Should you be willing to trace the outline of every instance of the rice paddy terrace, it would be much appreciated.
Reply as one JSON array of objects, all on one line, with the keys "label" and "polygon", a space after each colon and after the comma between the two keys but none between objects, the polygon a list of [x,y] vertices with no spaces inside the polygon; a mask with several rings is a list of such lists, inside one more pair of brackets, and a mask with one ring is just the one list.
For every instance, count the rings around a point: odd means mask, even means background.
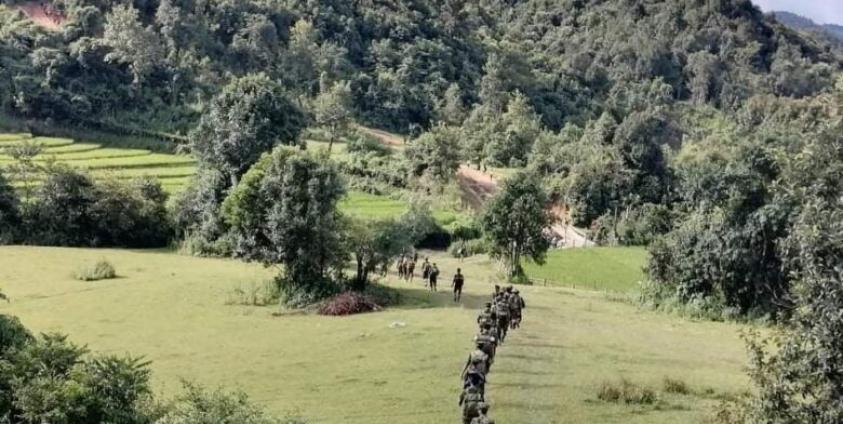
[{"label": "rice paddy terrace", "polygon": [[[34,159],[35,164],[44,166],[51,162],[59,163],[90,172],[95,177],[100,178],[111,177],[119,179],[130,179],[143,176],[155,177],[161,181],[163,187],[170,192],[176,192],[182,189],[196,171],[196,162],[194,158],[184,155],[157,153],[145,149],[109,147],[103,144],[80,141],[67,138],[41,137],[25,133],[0,133],[0,168],[7,168],[16,162],[9,154],[8,148],[28,143],[40,146],[40,152]],[[8,177],[16,187],[21,187],[25,184],[16,173],[6,172]],[[45,178],[42,172],[33,177],[36,182]]]}]

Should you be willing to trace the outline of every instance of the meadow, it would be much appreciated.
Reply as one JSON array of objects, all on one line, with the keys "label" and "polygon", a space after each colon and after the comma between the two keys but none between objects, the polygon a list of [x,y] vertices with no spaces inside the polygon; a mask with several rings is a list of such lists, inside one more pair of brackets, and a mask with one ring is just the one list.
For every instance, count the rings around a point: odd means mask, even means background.
[{"label": "meadow", "polygon": [[[463,304],[453,304],[449,293],[428,293],[418,282],[411,284],[389,278],[384,283],[401,293],[404,303],[381,312],[342,318],[279,313],[278,307],[239,306],[230,302],[233,290],[257,287],[272,277],[274,270],[233,260],[186,257],[169,252],[28,247],[0,247],[0,286],[12,301],[0,304],[0,313],[17,315],[32,330],[65,332],[75,341],[99,352],[142,355],[153,363],[155,391],[170,394],[180,391],[181,379],[242,390],[276,414],[295,412],[313,423],[380,424],[458,423],[459,374],[472,343],[476,315],[498,277],[498,267],[482,255],[459,261],[434,252],[422,252],[440,265],[444,288],[457,267],[462,267],[468,281]],[[601,293],[563,288],[531,286],[521,289],[527,304],[523,328],[512,334],[500,351],[487,388],[494,418],[503,423],[600,423],[651,424],[700,422],[721,399],[747,390],[744,346],[738,334],[743,327],[737,324],[686,321],[608,299]],[[602,383],[624,379],[655,391],[658,398],[653,405],[608,404],[596,398]],[[119,279],[86,283],[72,278],[74,270],[104,258],[115,266]],[[686,383],[688,394],[667,393],[663,387],[666,376]],[[578,269],[560,266],[555,278],[578,279]],[[586,279],[596,268],[585,267]]]},{"label": "meadow", "polygon": [[535,284],[578,288],[601,291],[622,292],[634,290],[645,277],[643,268],[646,263],[647,253],[646,248],[640,247],[596,247],[592,248],[561,249],[549,251],[544,266],[529,262],[525,264],[525,270]]}]

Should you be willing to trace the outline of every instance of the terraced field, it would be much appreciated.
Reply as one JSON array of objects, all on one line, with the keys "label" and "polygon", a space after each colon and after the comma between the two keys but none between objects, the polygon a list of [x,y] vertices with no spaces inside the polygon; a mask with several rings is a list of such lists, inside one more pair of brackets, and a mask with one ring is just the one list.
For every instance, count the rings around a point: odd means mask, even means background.
[{"label": "terraced field", "polygon": [[[0,168],[14,163],[14,159],[8,155],[7,148],[24,143],[35,143],[43,149],[35,159],[36,163],[45,164],[52,161],[87,170],[96,177],[111,177],[119,179],[129,179],[142,176],[157,177],[168,192],[177,192],[183,188],[195,172],[195,160],[189,156],[181,155],[154,153],[145,149],[114,148],[99,144],[77,141],[71,139],[46,137],[34,137],[30,134],[20,133],[0,133]],[[20,187],[24,182],[15,179],[15,175],[10,173],[13,185]],[[35,176],[35,180],[40,180],[43,176]]]}]

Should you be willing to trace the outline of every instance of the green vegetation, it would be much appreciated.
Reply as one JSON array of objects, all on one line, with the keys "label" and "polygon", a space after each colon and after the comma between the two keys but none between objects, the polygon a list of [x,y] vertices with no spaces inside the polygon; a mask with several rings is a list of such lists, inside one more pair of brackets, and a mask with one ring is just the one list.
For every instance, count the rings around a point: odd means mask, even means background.
[{"label": "green vegetation", "polygon": [[625,292],[637,289],[638,283],[646,279],[643,270],[647,257],[646,249],[638,247],[597,247],[591,248],[553,250],[548,253],[545,265],[537,265],[529,262],[525,263],[525,270],[528,276],[537,284],[544,284],[546,279],[548,285],[557,285],[603,291],[612,291]]},{"label": "green vegetation", "polygon": [[116,271],[112,264],[106,260],[103,259],[98,261],[92,266],[85,266],[75,271],[74,276],[77,280],[84,281],[96,281],[116,278],[117,276]]},{"label": "green vegetation", "polygon": [[[33,165],[43,166],[48,163],[61,164],[90,171],[93,176],[100,179],[106,178],[129,179],[146,176],[158,179],[168,192],[177,192],[182,190],[191,176],[195,174],[195,159],[188,156],[159,153],[153,153],[149,150],[118,147],[108,147],[99,143],[79,142],[71,139],[40,137],[33,137],[26,133],[0,133],[0,170],[6,169],[5,173],[15,187],[22,187],[25,183],[13,168],[17,161],[9,153],[9,149],[27,142],[42,147],[33,160]],[[40,182],[46,178],[45,172],[37,172],[27,177],[31,181]]]},{"label": "green vegetation", "polygon": [[[436,253],[432,257],[447,278],[459,265],[467,276],[464,306],[454,306],[449,293],[430,294],[420,286],[391,280],[387,283],[402,295],[402,305],[380,312],[341,319],[311,315],[274,315],[279,309],[225,304],[231,289],[272,279],[275,270],[225,259],[205,259],[158,252],[22,247],[0,247],[0,267],[3,271],[3,289],[13,302],[0,304],[0,312],[16,315],[33,331],[63,331],[74,342],[102,352],[131,352],[151,362],[153,392],[168,396],[182,392],[182,377],[211,388],[221,385],[244,390],[255,401],[277,415],[295,412],[306,420],[355,424],[455,422],[459,417],[457,376],[476,328],[473,320],[492,287],[497,267],[485,257],[473,257],[461,262]],[[745,327],[732,324],[684,321],[622,303],[607,301],[601,294],[556,288],[520,287],[527,303],[522,330],[512,333],[497,359],[494,379],[487,390],[494,403],[495,419],[511,423],[546,423],[563,418],[568,422],[659,424],[699,421],[724,398],[747,390],[744,346],[737,333]],[[660,388],[664,377],[680,377],[691,388],[691,395],[659,394],[659,404],[647,406],[597,402],[597,394],[603,382],[624,378],[643,387]],[[94,288],[67,275],[78,263],[91,263],[105,255],[121,271],[121,278],[99,282]],[[31,273],[31,263],[41,264],[37,279]],[[236,342],[223,339],[221,335],[236,335]],[[406,327],[389,327],[396,322],[406,323]]]}]

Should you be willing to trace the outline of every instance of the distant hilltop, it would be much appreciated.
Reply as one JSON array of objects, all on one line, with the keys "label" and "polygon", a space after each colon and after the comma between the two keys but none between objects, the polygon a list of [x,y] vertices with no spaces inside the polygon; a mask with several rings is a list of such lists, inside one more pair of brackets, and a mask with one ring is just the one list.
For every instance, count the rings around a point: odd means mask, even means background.
[{"label": "distant hilltop", "polygon": [[776,11],[771,13],[782,23],[796,30],[818,33],[829,37],[843,43],[843,25],[829,24],[819,24],[808,18],[794,13],[783,11]]}]

